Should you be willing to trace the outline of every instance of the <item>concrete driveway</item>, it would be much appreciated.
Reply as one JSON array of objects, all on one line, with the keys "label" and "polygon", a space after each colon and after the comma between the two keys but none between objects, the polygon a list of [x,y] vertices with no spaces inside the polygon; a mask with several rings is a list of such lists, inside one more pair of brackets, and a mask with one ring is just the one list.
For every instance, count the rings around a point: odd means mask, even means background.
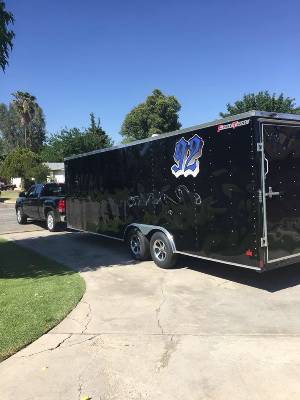
[{"label": "concrete driveway", "polygon": [[300,396],[300,266],[298,265],[260,275],[252,271],[186,258],[180,260],[180,269],[168,270],[157,269],[152,262],[134,263],[121,243],[81,233],[64,233],[50,234],[46,231],[29,233],[15,233],[7,236],[22,245],[33,249],[66,264],[82,273],[87,285],[85,296],[75,310],[58,326],[35,342],[0,365],[0,378],[1,398],[8,400],[64,400],[79,399],[86,395],[95,400],[111,399],[122,400],[154,399],[173,400],[241,399],[254,400],[298,400]]}]

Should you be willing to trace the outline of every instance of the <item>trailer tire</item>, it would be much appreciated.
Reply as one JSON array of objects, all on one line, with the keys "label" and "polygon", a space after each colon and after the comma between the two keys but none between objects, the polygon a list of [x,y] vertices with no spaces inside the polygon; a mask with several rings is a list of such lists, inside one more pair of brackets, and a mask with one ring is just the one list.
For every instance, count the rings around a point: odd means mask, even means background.
[{"label": "trailer tire", "polygon": [[146,236],[144,236],[140,230],[136,228],[130,230],[127,236],[127,243],[130,251],[133,257],[138,260],[146,260],[150,258],[150,252],[149,248],[150,246],[149,241]]},{"label": "trailer tire", "polygon": [[26,216],[23,212],[22,208],[20,207],[18,207],[16,211],[17,220],[18,224],[25,225],[27,221],[27,217]]},{"label": "trailer tire", "polygon": [[157,232],[152,235],[150,242],[150,250],[152,258],[156,265],[162,268],[167,269],[172,268],[175,264],[177,260],[177,254],[174,253],[170,243],[167,237],[163,232]]}]

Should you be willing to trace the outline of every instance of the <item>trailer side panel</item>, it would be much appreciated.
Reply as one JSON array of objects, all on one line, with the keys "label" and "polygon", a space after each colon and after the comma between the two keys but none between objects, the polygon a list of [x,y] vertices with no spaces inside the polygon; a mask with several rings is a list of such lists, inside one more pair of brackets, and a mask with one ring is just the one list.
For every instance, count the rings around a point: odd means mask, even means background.
[{"label": "trailer side panel", "polygon": [[213,126],[122,148],[72,159],[66,161],[67,204],[67,220],[71,227],[111,236],[119,239],[123,238],[126,227],[133,223],[160,226],[167,230],[173,237],[178,252],[244,265],[257,267],[258,243],[256,222],[257,218],[257,208],[256,145],[251,118],[221,126]]}]

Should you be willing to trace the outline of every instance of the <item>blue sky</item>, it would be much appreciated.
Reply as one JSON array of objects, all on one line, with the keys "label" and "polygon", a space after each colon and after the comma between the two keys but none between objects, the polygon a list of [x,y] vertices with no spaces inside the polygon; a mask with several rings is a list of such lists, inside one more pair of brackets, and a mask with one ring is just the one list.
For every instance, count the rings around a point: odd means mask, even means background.
[{"label": "blue sky", "polygon": [[82,127],[87,125],[91,110],[100,117],[103,128],[118,142],[122,139],[118,134],[126,113],[143,100],[155,88],[176,96],[182,105],[180,119],[184,128],[216,118],[227,102],[233,102],[247,92],[267,89],[296,98],[296,102],[300,105],[300,57],[299,0],[248,1],[154,0],[150,1],[136,0],[84,0],[53,0],[49,1],[33,0],[6,0],[6,7],[15,14],[15,44],[6,73],[0,73],[0,102],[9,102],[11,93],[17,90],[28,91],[36,96],[45,113],[48,132],[53,133],[64,127]]}]

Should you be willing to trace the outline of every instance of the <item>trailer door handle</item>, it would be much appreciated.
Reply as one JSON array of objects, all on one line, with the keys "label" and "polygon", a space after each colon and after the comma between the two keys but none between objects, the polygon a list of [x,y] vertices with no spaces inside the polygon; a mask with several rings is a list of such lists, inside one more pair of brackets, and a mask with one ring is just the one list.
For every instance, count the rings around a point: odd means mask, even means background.
[{"label": "trailer door handle", "polygon": [[267,192],[266,191],[265,196],[271,198],[274,196],[279,196],[280,194],[280,192],[273,192],[272,187],[269,187],[269,192]]},{"label": "trailer door handle", "polygon": [[265,173],[265,177],[269,172],[269,162],[267,158],[265,156],[264,159],[266,164]]}]

